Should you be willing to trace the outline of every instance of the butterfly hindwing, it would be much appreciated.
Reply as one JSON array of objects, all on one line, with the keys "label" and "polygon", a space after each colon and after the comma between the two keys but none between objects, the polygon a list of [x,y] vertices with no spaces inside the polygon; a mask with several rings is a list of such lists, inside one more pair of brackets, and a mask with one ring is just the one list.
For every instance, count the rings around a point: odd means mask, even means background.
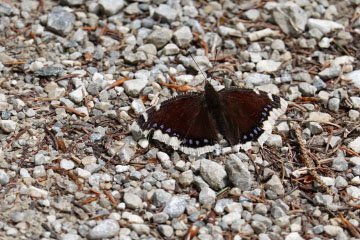
[{"label": "butterfly hindwing", "polygon": [[232,145],[239,143],[244,143],[248,141],[255,140],[264,132],[263,124],[270,116],[271,111],[280,107],[280,98],[264,92],[247,89],[237,88],[231,88],[227,89],[223,89],[219,94],[224,107],[224,114],[231,131],[223,135],[230,143]]}]

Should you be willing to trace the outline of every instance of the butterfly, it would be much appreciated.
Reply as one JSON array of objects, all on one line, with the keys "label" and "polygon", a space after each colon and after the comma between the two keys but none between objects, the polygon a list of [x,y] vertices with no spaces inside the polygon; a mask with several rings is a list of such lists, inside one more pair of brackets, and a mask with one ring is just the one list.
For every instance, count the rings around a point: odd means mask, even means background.
[{"label": "butterfly", "polygon": [[211,84],[207,81],[205,85],[205,91],[202,93],[191,93],[183,94],[165,101],[160,104],[149,109],[146,112],[139,116],[136,122],[145,136],[152,132],[152,138],[170,146],[175,150],[179,150],[187,154],[197,156],[210,152],[220,148],[219,143],[222,137],[232,146],[240,144],[241,147],[250,142],[256,140],[262,145],[271,133],[273,127],[278,117],[285,113],[287,106],[287,102],[283,99],[275,95],[261,91],[236,87],[225,88],[217,92]]}]

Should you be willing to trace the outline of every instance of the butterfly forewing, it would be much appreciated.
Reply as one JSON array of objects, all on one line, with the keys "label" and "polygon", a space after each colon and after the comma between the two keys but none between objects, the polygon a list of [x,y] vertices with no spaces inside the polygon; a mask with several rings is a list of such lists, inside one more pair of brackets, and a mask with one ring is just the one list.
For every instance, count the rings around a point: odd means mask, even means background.
[{"label": "butterfly forewing", "polygon": [[181,145],[194,148],[215,144],[217,139],[217,134],[214,121],[211,117],[204,103],[204,96],[201,94],[188,94],[186,95],[181,95],[175,98],[166,101],[162,103],[159,109],[155,107],[148,110],[145,117],[143,116],[139,118],[138,123],[143,130],[160,130],[162,134],[166,134],[172,137],[176,137],[181,141]]}]

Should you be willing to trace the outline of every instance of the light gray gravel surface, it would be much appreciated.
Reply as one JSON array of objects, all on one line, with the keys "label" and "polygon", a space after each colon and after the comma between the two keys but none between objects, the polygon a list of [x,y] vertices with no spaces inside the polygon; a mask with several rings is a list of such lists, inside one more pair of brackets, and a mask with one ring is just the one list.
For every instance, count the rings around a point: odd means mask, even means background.
[{"label": "light gray gravel surface", "polygon": [[[360,138],[359,133],[360,89],[360,0],[237,1],[153,0],[46,0],[0,1],[0,239],[115,239],[119,240],[142,239],[246,239],[277,240],[360,239]],[[289,102],[287,113],[277,121],[272,134],[263,147],[254,142],[249,151],[234,151],[223,141],[221,151],[196,157],[188,156],[146,138],[133,123],[138,116],[151,106],[184,92],[201,92],[204,87],[204,75],[198,71],[198,65],[216,89],[234,86],[260,89],[282,97]],[[315,164],[310,168],[305,165],[289,119],[293,119],[300,124],[308,156]],[[324,184],[334,195],[325,191]],[[320,178],[314,178],[314,170]]]}]

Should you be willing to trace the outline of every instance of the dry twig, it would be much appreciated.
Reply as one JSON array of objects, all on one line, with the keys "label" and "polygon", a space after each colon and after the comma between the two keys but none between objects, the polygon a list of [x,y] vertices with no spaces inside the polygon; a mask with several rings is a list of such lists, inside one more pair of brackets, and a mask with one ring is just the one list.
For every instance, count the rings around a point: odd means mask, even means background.
[{"label": "dry twig", "polygon": [[295,132],[295,134],[297,138],[301,153],[301,155],[303,158],[305,162],[305,164],[310,170],[311,168],[310,173],[319,184],[325,189],[328,194],[333,195],[335,194],[330,190],[330,189],[322,180],[319,175],[314,168],[315,168],[314,164],[309,157],[307,153],[306,144],[305,146],[305,141],[302,136],[302,133],[300,125],[296,122],[294,121],[290,123],[292,127]]},{"label": "dry twig", "polygon": [[29,127],[26,128],[18,133],[8,144],[8,148],[11,147],[12,144],[24,134],[31,128]]},{"label": "dry twig", "polygon": [[66,110],[82,117],[84,117],[87,115],[76,110],[69,107],[57,105],[51,105],[51,107],[56,108],[62,108]]}]

